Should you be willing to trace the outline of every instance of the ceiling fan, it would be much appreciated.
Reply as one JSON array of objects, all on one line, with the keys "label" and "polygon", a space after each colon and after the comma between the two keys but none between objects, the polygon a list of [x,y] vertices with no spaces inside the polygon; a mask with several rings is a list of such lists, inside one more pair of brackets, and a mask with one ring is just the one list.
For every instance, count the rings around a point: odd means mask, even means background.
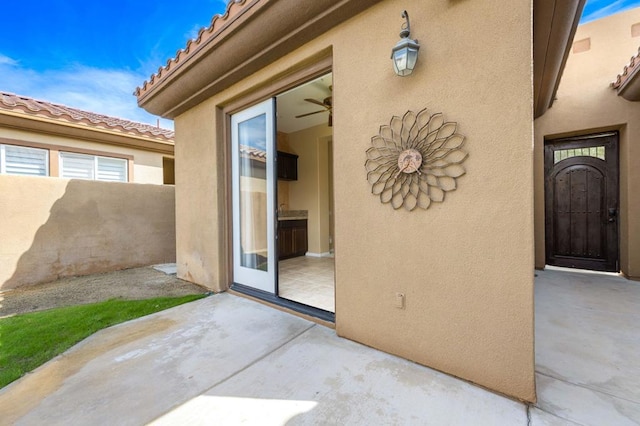
[{"label": "ceiling fan", "polygon": [[[329,112],[328,122],[328,126],[332,128],[332,96],[328,96],[321,101],[315,99],[307,98],[303,99],[306,101],[323,107],[323,110],[316,111],[309,113],[299,115],[294,118],[300,118],[316,114],[325,112]],[[331,90],[332,88],[330,85],[329,89]]]}]

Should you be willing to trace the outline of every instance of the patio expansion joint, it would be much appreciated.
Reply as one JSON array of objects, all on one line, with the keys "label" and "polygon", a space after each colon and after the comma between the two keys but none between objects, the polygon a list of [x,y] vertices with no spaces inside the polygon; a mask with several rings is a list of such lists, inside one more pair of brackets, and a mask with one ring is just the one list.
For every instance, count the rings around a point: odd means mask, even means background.
[{"label": "patio expansion joint", "polygon": [[532,426],[532,417],[531,410],[534,408],[549,415],[562,420],[569,422],[568,424],[579,426],[585,426],[581,423],[578,423],[574,420],[570,418],[562,416],[560,414],[544,409],[539,406],[535,404],[527,404],[527,426]]},{"label": "patio expansion joint", "polygon": [[[251,367],[300,337],[318,324],[313,323],[308,326],[285,341],[281,344],[257,358],[253,360],[243,367],[224,378],[216,382],[211,386],[201,391],[200,395],[207,393],[216,387],[242,373]],[[158,419],[178,408],[182,403],[171,407],[167,411],[162,413],[155,418]]]},{"label": "patio expansion joint", "polygon": [[[536,374],[543,376],[571,385],[575,386],[594,392],[601,394],[606,395],[613,398],[628,402],[633,404],[640,405],[639,401],[632,400],[606,391],[583,384],[572,382],[568,380],[556,377],[551,375],[536,371]],[[542,408],[536,405],[536,409],[537,408],[542,410]]]}]

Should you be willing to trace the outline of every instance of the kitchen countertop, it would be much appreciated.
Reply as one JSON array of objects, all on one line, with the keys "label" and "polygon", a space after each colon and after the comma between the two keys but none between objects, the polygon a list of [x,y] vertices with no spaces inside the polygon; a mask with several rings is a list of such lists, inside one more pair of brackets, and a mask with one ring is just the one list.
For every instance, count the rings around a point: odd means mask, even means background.
[{"label": "kitchen countertop", "polygon": [[285,210],[278,212],[278,221],[287,220],[308,220],[308,210]]}]

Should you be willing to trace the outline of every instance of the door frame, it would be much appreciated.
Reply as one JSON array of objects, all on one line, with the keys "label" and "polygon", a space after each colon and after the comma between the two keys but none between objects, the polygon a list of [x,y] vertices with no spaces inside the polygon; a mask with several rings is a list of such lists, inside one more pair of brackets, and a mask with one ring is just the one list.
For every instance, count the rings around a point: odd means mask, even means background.
[{"label": "door frame", "polygon": [[333,71],[332,53],[330,49],[325,49],[307,60],[299,66],[282,74],[274,80],[239,98],[233,99],[218,110],[217,118],[219,122],[223,124],[219,140],[223,141],[223,148],[225,162],[223,171],[225,182],[224,194],[225,216],[226,229],[222,230],[224,239],[219,248],[224,251],[226,258],[226,281],[230,290],[285,308],[300,314],[326,321],[328,325],[335,322],[335,313],[326,311],[286,299],[277,296],[277,282],[278,278],[276,269],[276,295],[265,292],[233,282],[233,214],[231,170],[232,161],[231,142],[231,116],[261,102],[301,85],[309,81]]},{"label": "door frame", "polygon": [[[545,139],[544,144],[544,188],[545,222],[545,264],[566,267],[606,271],[619,271],[620,265],[620,204],[619,179],[620,175],[619,164],[619,133],[615,131],[604,132],[563,138]],[[554,229],[553,216],[553,206],[549,201],[550,194],[553,189],[550,181],[551,173],[554,167],[554,152],[557,148],[564,149],[570,149],[584,146],[605,146],[605,159],[608,171],[613,171],[614,175],[611,179],[612,188],[607,188],[605,195],[605,209],[615,208],[615,233],[607,232],[607,250],[613,250],[602,263],[602,267],[594,268],[594,260],[584,260],[584,258],[574,258],[568,259],[556,258],[553,254]],[[588,156],[585,161],[590,163]],[[593,159],[593,162],[601,160]]]}]

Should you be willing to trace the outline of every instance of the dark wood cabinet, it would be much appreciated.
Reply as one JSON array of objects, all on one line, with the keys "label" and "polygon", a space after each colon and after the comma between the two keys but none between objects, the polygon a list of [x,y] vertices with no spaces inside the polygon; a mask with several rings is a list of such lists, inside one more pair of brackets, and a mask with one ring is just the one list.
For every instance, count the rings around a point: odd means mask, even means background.
[{"label": "dark wood cabinet", "polygon": [[277,178],[283,180],[294,181],[298,179],[297,170],[297,164],[298,156],[294,154],[278,151],[277,154]]},{"label": "dark wood cabinet", "polygon": [[304,220],[282,220],[278,222],[278,256],[279,260],[301,256],[305,255],[308,249],[307,220],[303,219]]}]

